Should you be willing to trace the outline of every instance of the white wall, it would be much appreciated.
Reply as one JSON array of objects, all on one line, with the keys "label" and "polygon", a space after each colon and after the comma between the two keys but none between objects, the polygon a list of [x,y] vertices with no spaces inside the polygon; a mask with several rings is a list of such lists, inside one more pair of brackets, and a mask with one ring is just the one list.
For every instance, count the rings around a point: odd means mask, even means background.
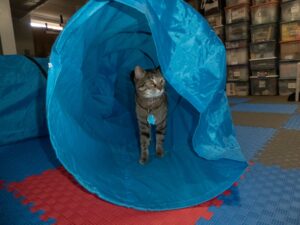
[{"label": "white wall", "polygon": [[3,53],[1,39],[1,34],[0,36],[0,55],[4,54]]},{"label": "white wall", "polygon": [[34,45],[33,38],[32,29],[30,25],[30,16],[28,15],[20,19],[13,19],[13,21],[15,36],[17,51],[18,54],[28,54],[32,56],[34,55]]},{"label": "white wall", "polygon": [[10,54],[15,54],[17,53],[13,26],[11,14],[11,10],[9,0],[0,0],[0,33],[2,46],[3,54],[7,55]]}]

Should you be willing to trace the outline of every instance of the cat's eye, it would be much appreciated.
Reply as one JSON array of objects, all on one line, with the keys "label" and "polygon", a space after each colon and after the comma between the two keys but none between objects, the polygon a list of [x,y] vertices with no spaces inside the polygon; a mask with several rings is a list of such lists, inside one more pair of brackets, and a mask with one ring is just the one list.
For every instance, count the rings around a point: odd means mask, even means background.
[{"label": "cat's eye", "polygon": [[146,89],[144,88],[146,87],[142,86],[138,88],[138,90],[143,91]]}]

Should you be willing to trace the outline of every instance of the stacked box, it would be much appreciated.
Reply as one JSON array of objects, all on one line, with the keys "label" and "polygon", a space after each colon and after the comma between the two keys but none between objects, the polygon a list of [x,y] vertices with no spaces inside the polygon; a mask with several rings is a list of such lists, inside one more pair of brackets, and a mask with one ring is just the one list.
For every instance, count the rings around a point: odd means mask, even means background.
[{"label": "stacked box", "polygon": [[251,42],[250,51],[250,58],[253,59],[259,59],[272,58],[276,57],[277,53],[276,52],[277,48],[276,47],[277,44],[276,41],[268,41],[270,42],[252,43]]},{"label": "stacked box", "polygon": [[[237,41],[230,41],[226,42],[227,56],[227,78],[228,82],[238,82],[238,81],[242,82],[247,83],[249,79],[248,55],[248,41],[246,40],[241,40]],[[236,92],[239,93],[241,92]]]},{"label": "stacked box", "polygon": [[289,95],[295,92],[296,86],[297,69],[297,65],[300,61],[300,0],[290,0],[288,1],[282,1],[281,6],[281,19],[280,30],[281,34],[280,51],[280,65],[279,94],[284,96]]},{"label": "stacked box", "polygon": [[297,65],[299,61],[289,60],[282,60],[280,63],[280,78],[284,79],[288,78],[292,79],[296,79],[297,77]]},{"label": "stacked box", "polygon": [[226,35],[226,44],[225,42],[227,53],[227,94],[231,96],[233,95],[238,96],[245,96],[249,94],[249,73],[250,75],[249,66],[249,46],[248,41],[250,38],[249,27],[250,29],[249,21],[250,23],[250,0],[226,0],[225,17],[226,27],[225,25]]},{"label": "stacked box", "polygon": [[278,25],[279,5],[278,1],[272,0],[252,0],[251,15],[251,33],[250,56],[250,60],[251,75],[250,79],[251,87],[251,95],[277,95],[278,89],[278,65],[277,61],[278,55],[277,49],[278,43],[277,35],[278,37]]},{"label": "stacked box", "polygon": [[263,77],[255,76],[251,76],[251,94],[255,96],[266,95],[277,95],[277,83],[278,85],[277,79],[278,81],[278,76],[274,75],[270,75],[268,76],[261,76]]},{"label": "stacked box", "polygon": [[287,96],[293,93],[294,91],[295,93],[296,85],[296,80],[294,79],[287,78],[285,79],[280,79],[279,82],[279,92],[281,96]]},{"label": "stacked box", "polygon": [[237,5],[248,4],[250,5],[251,4],[251,0],[226,0],[226,7],[237,6]]},{"label": "stacked box", "polygon": [[242,22],[238,23],[232,24],[227,24],[226,27],[226,41],[230,41],[245,40],[249,41],[248,40],[250,36],[249,31],[249,23],[247,22]]},{"label": "stacked box", "polygon": [[300,20],[300,1],[298,0],[293,0],[291,1],[283,2],[281,5],[281,22],[285,22],[298,21]]},{"label": "stacked box", "polygon": [[228,81],[226,85],[226,92],[228,96],[245,96],[249,95],[249,84],[248,82],[238,81]]},{"label": "stacked box", "polygon": [[224,20],[224,14],[222,9],[223,7],[222,2],[224,1],[218,0],[212,0],[211,2],[207,2],[204,7],[204,11],[205,17],[210,25],[214,28],[213,29],[218,36],[223,42],[225,39]]},{"label": "stacked box", "polygon": [[223,0],[209,0],[211,1],[206,1],[204,8],[204,12],[205,16],[210,15],[217,13],[218,13],[222,12],[223,6],[224,8],[223,4]]},{"label": "stacked box", "polygon": [[249,21],[250,19],[250,15],[249,11],[250,9],[249,4],[243,4],[239,5],[236,5],[228,7],[225,8],[226,22],[226,24],[230,24],[240,22]]},{"label": "stacked box", "polygon": [[195,10],[199,11],[200,5],[198,4],[200,4],[199,0],[185,0],[186,2],[192,6]]},{"label": "stacked box", "polygon": [[278,6],[278,2],[269,2],[267,3],[260,4],[256,5],[253,5],[251,8],[251,17],[252,25],[267,24],[272,23],[276,23],[278,20],[278,13],[279,11]]},{"label": "stacked box", "polygon": [[300,40],[300,21],[293,21],[291,22],[287,22],[281,23],[281,42],[295,41]]},{"label": "stacked box", "polygon": [[252,0],[253,7],[254,6],[264,4],[278,2],[278,0]]},{"label": "stacked box", "polygon": [[271,23],[267,24],[263,24],[259,25],[251,26],[251,42],[254,43],[266,42],[271,41],[275,41],[277,40],[278,28],[277,23]]},{"label": "stacked box", "polygon": [[281,42],[280,47],[280,59],[283,60],[300,60],[300,41],[290,41],[288,42]]}]

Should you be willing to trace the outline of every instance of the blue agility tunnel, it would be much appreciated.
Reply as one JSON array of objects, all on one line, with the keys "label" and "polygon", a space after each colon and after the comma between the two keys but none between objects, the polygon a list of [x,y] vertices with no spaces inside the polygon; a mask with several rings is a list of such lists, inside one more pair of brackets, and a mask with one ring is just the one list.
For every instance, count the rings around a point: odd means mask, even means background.
[{"label": "blue agility tunnel", "polygon": [[[180,208],[196,205],[217,196],[232,185],[240,177],[247,165],[236,139],[226,96],[224,91],[226,78],[225,51],[224,46],[203,18],[187,4],[180,0],[117,0],[113,1],[103,0],[91,0],[73,17],[60,36],[53,48],[50,61],[49,78],[47,89],[47,116],[51,141],[58,157],[65,167],[77,180],[84,187],[101,198],[116,204],[143,210],[164,210]],[[161,159],[155,158],[153,143],[151,147],[150,163],[142,167],[138,162],[139,154],[139,140],[135,109],[134,86],[130,78],[130,73],[137,64],[145,68],[152,68],[160,65],[167,82],[167,92],[169,101],[167,134],[165,144],[166,156]]]},{"label": "blue agility tunnel", "polygon": [[45,77],[48,66],[48,59],[44,58],[32,58],[19,55],[1,56],[0,54],[0,146],[24,140],[24,139],[48,135],[46,115],[46,104],[45,100],[46,96],[46,79]]}]

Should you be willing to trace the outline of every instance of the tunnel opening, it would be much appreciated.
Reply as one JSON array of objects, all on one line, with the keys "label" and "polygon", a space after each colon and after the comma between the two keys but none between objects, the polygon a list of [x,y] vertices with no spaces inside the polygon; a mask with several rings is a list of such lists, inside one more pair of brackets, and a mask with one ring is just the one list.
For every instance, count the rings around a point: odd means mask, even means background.
[{"label": "tunnel opening", "polygon": [[[189,54],[175,49],[174,42],[169,40],[175,31],[160,28],[167,24],[159,21],[163,16],[158,13],[163,4],[150,5],[151,0],[142,6],[125,1],[90,1],[75,17],[65,29],[52,50],[51,62],[54,66],[50,69],[47,97],[48,121],[51,141],[58,157],[68,171],[76,178],[78,182],[91,192],[106,200],[116,204],[146,210],[163,210],[179,208],[197,204],[210,199],[226,189],[237,179],[245,167],[246,163],[229,159],[208,160],[204,157],[200,157],[194,146],[195,134],[199,126],[200,112],[191,102],[197,95],[197,81],[202,83],[202,74],[206,76],[209,70],[204,70],[200,73],[196,72],[204,66],[194,67],[194,59],[188,60]],[[137,64],[147,69],[160,65],[167,81],[168,107],[168,122],[165,144],[166,156],[162,159],[154,157],[154,150],[150,150],[152,159],[145,167],[138,164],[139,150],[139,141],[135,111],[134,86],[129,75]],[[179,0],[175,5],[164,1],[170,10],[178,10],[190,16],[188,20],[197,19],[191,9]],[[196,90],[191,95],[182,96],[189,91],[178,85],[189,85]],[[200,62],[211,57],[202,57],[210,51],[204,50],[199,54]],[[173,38],[178,41],[181,35],[176,20],[177,32]],[[175,65],[173,61],[175,53],[182,58]],[[185,79],[192,74],[201,74],[192,79]],[[186,42],[196,41],[195,36],[185,40]],[[208,48],[204,38],[201,48]],[[207,89],[213,90],[212,85],[208,85]],[[214,35],[212,40],[219,44]],[[174,13],[173,19],[178,20]]]}]

